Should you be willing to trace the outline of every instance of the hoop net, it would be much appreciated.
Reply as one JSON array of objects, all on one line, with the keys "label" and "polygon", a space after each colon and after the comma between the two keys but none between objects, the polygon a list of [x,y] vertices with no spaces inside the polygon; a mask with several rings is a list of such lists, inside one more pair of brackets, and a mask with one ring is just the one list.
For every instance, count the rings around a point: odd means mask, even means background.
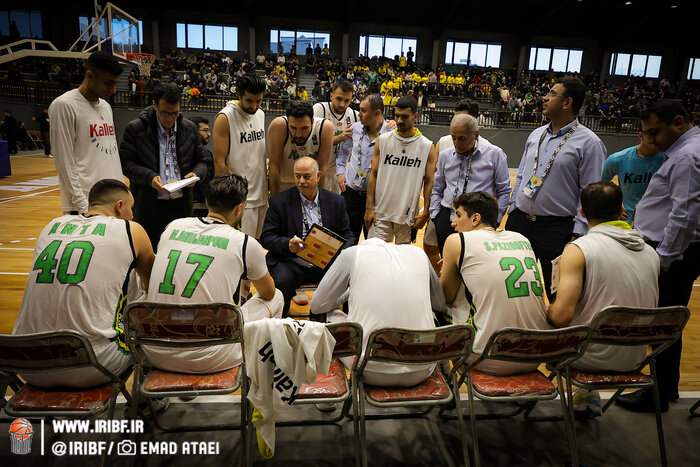
[{"label": "hoop net", "polygon": [[150,69],[156,58],[155,55],[142,53],[138,53],[136,54],[127,54],[127,60],[132,62],[136,64],[142,77],[150,77]]}]

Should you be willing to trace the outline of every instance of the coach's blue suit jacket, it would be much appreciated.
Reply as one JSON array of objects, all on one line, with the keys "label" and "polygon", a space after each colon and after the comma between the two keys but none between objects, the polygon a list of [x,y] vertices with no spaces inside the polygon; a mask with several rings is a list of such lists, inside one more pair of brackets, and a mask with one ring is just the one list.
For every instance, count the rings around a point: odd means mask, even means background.
[{"label": "coach's blue suit jacket", "polygon": [[[289,239],[295,235],[302,239],[302,219],[300,193],[295,186],[270,197],[269,204],[260,239],[261,245],[268,250],[266,261],[269,269],[281,261],[289,261],[297,256],[289,251]],[[351,229],[344,199],[340,196],[327,190],[319,188],[319,202],[323,225],[346,240],[342,248],[353,246],[355,242],[353,233]]]}]

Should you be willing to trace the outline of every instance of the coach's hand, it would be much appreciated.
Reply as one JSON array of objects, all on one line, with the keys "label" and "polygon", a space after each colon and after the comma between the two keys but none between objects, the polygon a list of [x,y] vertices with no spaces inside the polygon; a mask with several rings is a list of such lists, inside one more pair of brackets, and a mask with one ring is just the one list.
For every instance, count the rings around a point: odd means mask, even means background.
[{"label": "coach's hand", "polygon": [[396,125],[396,124],[395,120],[389,119],[387,119],[386,122],[386,129],[389,130],[393,130]]},{"label": "coach's hand", "polygon": [[155,177],[154,177],[151,184],[152,187],[159,191],[161,191],[164,189],[163,186],[162,181],[160,176],[159,175]]},{"label": "coach's hand", "polygon": [[337,181],[340,191],[343,192],[346,190],[346,176],[343,174],[338,174],[337,177]]},{"label": "coach's hand", "polygon": [[290,252],[295,254],[304,249],[304,244],[303,240],[302,240],[296,236],[293,237],[289,239],[289,248]]},{"label": "coach's hand", "polygon": [[[195,173],[191,172],[184,176],[185,179],[195,177],[196,175]],[[189,186],[195,186],[197,182],[196,182]]]}]

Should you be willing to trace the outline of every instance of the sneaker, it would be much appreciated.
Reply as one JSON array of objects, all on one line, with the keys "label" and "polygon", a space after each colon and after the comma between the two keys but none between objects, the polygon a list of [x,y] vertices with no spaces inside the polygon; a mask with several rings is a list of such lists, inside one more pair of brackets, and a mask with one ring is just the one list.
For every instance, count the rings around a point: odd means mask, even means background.
[{"label": "sneaker", "polygon": [[316,407],[319,411],[324,412],[331,412],[335,410],[337,404],[329,403],[319,403],[314,405],[316,406]]},{"label": "sneaker", "polygon": [[590,418],[598,417],[602,415],[601,400],[599,393],[596,391],[590,391],[582,389],[578,389],[573,395],[573,409],[578,420],[579,417]]},{"label": "sneaker", "polygon": [[303,306],[307,305],[309,302],[308,298],[306,294],[302,292],[297,292],[297,293],[292,299],[293,302],[298,305]]},{"label": "sneaker", "polygon": [[187,402],[196,399],[197,396],[195,395],[186,395],[188,396],[183,395],[178,397],[181,401]]}]

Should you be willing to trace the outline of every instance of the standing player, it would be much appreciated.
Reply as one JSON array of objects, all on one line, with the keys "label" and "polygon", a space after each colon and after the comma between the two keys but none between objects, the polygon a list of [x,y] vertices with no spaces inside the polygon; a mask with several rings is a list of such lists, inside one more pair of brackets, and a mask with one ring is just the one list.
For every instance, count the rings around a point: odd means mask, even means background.
[{"label": "standing player", "polygon": [[325,188],[338,194],[342,193],[336,178],[336,160],[341,143],[346,140],[352,138],[352,131],[350,126],[359,121],[358,113],[353,109],[349,107],[353,97],[354,88],[350,81],[341,80],[334,83],[330,96],[330,102],[319,102],[313,105],[314,117],[329,120],[332,124],[334,130],[333,143],[333,148],[330,155],[325,176]]},{"label": "standing player", "polygon": [[634,212],[637,204],[642,197],[652,177],[664,161],[664,154],[656,149],[650,142],[650,137],[640,130],[639,134],[640,144],[612,154],[606,160],[603,167],[602,180],[610,181],[614,176],[618,176],[618,184],[621,188],[625,213],[623,219],[632,224]]},{"label": "standing player", "polygon": [[214,123],[213,139],[214,147],[214,167],[216,175],[232,173],[245,177],[248,181],[249,190],[244,212],[241,221],[241,231],[255,238],[259,238],[264,220],[267,203],[267,186],[265,152],[265,114],[260,108],[266,86],[265,80],[254,73],[247,73],[237,80],[238,102],[230,101],[218,114]]},{"label": "standing player", "polygon": [[[398,100],[395,108],[396,130],[384,134],[378,137],[371,165],[371,173],[368,184],[365,217],[365,226],[369,229],[368,238],[378,237],[387,242],[394,240],[398,244],[411,243],[411,229],[418,229],[424,226],[429,217],[428,205],[436,167],[437,155],[431,141],[424,137],[414,124],[418,116],[416,99],[407,96]],[[421,187],[423,185],[423,198],[426,202],[423,211],[419,214],[419,206]]]},{"label": "standing player", "polygon": [[[247,191],[247,184],[244,178],[236,174],[215,176],[210,185],[207,195],[208,216],[203,218],[182,218],[171,222],[161,237],[158,247],[160,252],[153,266],[147,300],[161,303],[184,304],[190,303],[237,302],[241,279],[246,277],[251,279],[258,293],[241,307],[244,322],[265,318],[281,317],[283,302],[282,293],[275,289],[275,283],[267,269],[264,251],[258,242],[235,228],[243,215]],[[212,373],[225,370],[240,364],[242,357],[240,346],[235,344],[197,349],[171,349],[152,347],[144,349],[151,363],[162,369],[179,372],[194,373]]]},{"label": "standing player", "polygon": [[317,161],[321,175],[319,186],[324,188],[325,176],[333,142],[333,126],[330,121],[315,117],[312,105],[307,101],[294,100],[289,103],[285,116],[277,117],[269,124],[267,136],[270,166],[269,170],[270,188],[270,193],[274,195],[279,192],[295,186],[294,171],[295,161],[305,156],[309,156]]},{"label": "standing player", "polygon": [[100,51],[91,54],[85,63],[85,77],[80,86],[63,94],[54,100],[49,107],[48,114],[50,122],[50,138],[59,180],[63,213],[86,213],[88,209],[88,193],[97,180],[108,179],[124,180],[112,112],[107,100],[115,93],[122,67],[113,55]]},{"label": "standing player", "polygon": [[[123,339],[123,310],[125,306],[130,272],[134,267],[143,284],[147,287],[155,255],[146,231],[137,223],[131,221],[134,198],[122,180],[105,179],[95,183],[89,194],[89,207],[86,215],[65,215],[52,220],[42,231],[36,243],[32,266],[13,334],[26,334],[60,330],[74,330],[88,337],[99,363],[116,375],[122,375],[132,364],[130,353]],[[34,372],[21,375],[31,384],[49,387],[53,386],[88,387],[106,383],[109,379],[95,368],[88,367],[57,372],[41,373]]]}]

